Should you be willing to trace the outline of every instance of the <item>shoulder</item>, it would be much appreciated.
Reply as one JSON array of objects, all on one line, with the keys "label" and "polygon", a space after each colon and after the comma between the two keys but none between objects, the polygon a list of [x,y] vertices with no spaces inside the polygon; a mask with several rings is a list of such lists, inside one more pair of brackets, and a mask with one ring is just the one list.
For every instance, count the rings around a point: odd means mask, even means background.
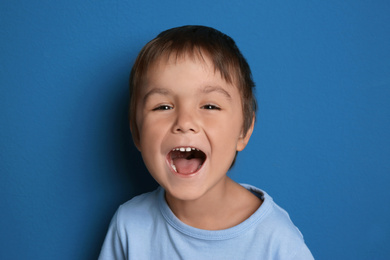
[{"label": "shoulder", "polygon": [[[120,206],[112,219],[103,245],[99,259],[129,259],[130,254],[134,251],[134,248],[142,247],[146,242],[145,238],[150,237],[150,234],[152,234],[153,228],[150,223],[154,223],[160,214],[156,213],[160,210],[156,206],[160,189],[137,196]],[[139,236],[147,233],[145,232],[150,232],[145,236]]]},{"label": "shoulder", "polygon": [[[285,210],[275,203],[271,196],[264,191],[249,185],[242,185],[263,199],[263,203],[255,214],[258,214],[258,221],[255,227],[257,234],[262,234],[263,238],[266,238],[268,249],[272,251],[274,259],[289,259],[303,250],[303,251],[308,250],[302,234],[292,221],[289,215]],[[302,258],[305,259],[312,259],[310,258]]]},{"label": "shoulder", "polygon": [[120,227],[125,228],[130,225],[136,227],[150,221],[156,214],[158,210],[159,210],[157,206],[159,193],[161,188],[154,190],[154,191],[142,194],[135,197],[121,205],[116,212],[115,217],[116,224],[120,229]]},{"label": "shoulder", "polygon": [[261,221],[262,225],[264,225],[268,227],[275,232],[278,232],[290,234],[291,232],[291,236],[302,238],[302,235],[298,229],[293,223],[290,218],[289,214],[282,208],[275,203],[273,199],[269,194],[262,190],[256,187],[250,185],[242,184],[246,188],[258,197],[262,199],[263,203],[262,204],[255,214],[257,214],[257,216]]}]

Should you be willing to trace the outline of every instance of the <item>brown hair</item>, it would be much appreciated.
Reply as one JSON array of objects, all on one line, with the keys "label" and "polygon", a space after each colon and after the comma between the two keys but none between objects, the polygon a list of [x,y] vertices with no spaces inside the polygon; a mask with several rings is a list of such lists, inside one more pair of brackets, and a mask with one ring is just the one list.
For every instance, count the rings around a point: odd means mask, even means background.
[{"label": "brown hair", "polygon": [[243,133],[246,134],[255,119],[255,114],[257,109],[257,105],[253,90],[255,85],[252,79],[250,68],[246,60],[243,56],[232,38],[221,32],[213,28],[204,26],[183,26],[166,30],[160,33],[157,37],[146,44],[140,52],[133,66],[130,76],[130,89],[129,118],[132,129],[133,138],[138,139],[139,135],[136,123],[136,103],[140,87],[149,67],[161,57],[169,57],[172,53],[179,57],[187,54],[194,55],[198,54],[201,58],[204,53],[212,60],[214,67],[228,83],[235,83],[239,89],[241,95],[243,115],[244,120],[243,125]]}]

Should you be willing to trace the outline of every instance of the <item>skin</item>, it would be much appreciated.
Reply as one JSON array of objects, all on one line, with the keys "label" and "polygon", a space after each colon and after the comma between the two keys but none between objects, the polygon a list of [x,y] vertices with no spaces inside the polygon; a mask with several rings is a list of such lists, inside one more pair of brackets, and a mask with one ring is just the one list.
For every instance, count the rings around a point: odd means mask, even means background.
[{"label": "skin", "polygon": [[[137,147],[140,151],[146,166],[153,177],[166,190],[166,199],[174,214],[183,222],[194,227],[210,230],[224,229],[237,225],[246,219],[260,207],[261,201],[257,197],[229,178],[226,174],[237,151],[243,150],[248,142],[253,130],[253,124],[245,135],[242,130],[243,122],[243,114],[240,94],[237,87],[226,82],[215,69],[206,54],[201,57],[187,55],[176,59],[162,58],[151,66],[143,82],[138,99],[136,117],[136,126],[131,125],[131,129],[137,128],[140,137],[134,140]],[[199,149],[205,153],[207,158],[200,169],[192,174],[179,174],[172,169],[167,156],[171,150],[178,147],[193,147]]]}]

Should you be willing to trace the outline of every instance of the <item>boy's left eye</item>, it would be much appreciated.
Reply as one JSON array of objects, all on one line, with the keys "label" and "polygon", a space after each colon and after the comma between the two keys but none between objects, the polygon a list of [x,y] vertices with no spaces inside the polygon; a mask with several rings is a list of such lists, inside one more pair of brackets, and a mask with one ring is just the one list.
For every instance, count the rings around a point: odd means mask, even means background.
[{"label": "boy's left eye", "polygon": [[221,110],[218,106],[210,104],[208,104],[203,106],[202,105],[202,109],[211,110]]}]

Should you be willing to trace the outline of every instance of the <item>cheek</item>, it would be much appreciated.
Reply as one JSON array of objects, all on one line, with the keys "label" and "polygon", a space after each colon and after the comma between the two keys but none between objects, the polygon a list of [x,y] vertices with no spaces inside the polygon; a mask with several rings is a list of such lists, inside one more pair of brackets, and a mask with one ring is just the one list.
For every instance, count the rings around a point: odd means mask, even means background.
[{"label": "cheek", "polygon": [[242,124],[241,115],[234,115],[230,114],[225,117],[221,118],[214,118],[205,123],[207,130],[206,132],[211,136],[211,142],[214,142],[214,144],[220,144],[217,146],[221,149],[229,149],[227,150],[235,149],[236,145],[238,139],[241,134]]},{"label": "cheek", "polygon": [[139,149],[146,167],[153,177],[155,177],[154,174],[160,165],[160,159],[159,155],[161,154],[161,139],[162,141],[161,135],[157,134],[160,132],[158,127],[154,127],[151,121],[145,118],[140,122],[138,129],[140,132],[139,137],[140,135],[140,142]]},{"label": "cheek", "polygon": [[150,125],[152,124],[146,120],[142,120],[141,124],[140,124],[138,130],[139,128],[140,144],[143,149],[148,148],[150,143],[153,143],[156,136],[155,133],[155,129],[157,129]]},{"label": "cheek", "polygon": [[140,141],[140,145],[141,149],[156,152],[158,152],[161,144],[164,138],[167,128],[166,123],[162,120],[158,120],[155,118],[149,116],[145,116],[142,120],[139,120],[138,130],[139,130]]}]

